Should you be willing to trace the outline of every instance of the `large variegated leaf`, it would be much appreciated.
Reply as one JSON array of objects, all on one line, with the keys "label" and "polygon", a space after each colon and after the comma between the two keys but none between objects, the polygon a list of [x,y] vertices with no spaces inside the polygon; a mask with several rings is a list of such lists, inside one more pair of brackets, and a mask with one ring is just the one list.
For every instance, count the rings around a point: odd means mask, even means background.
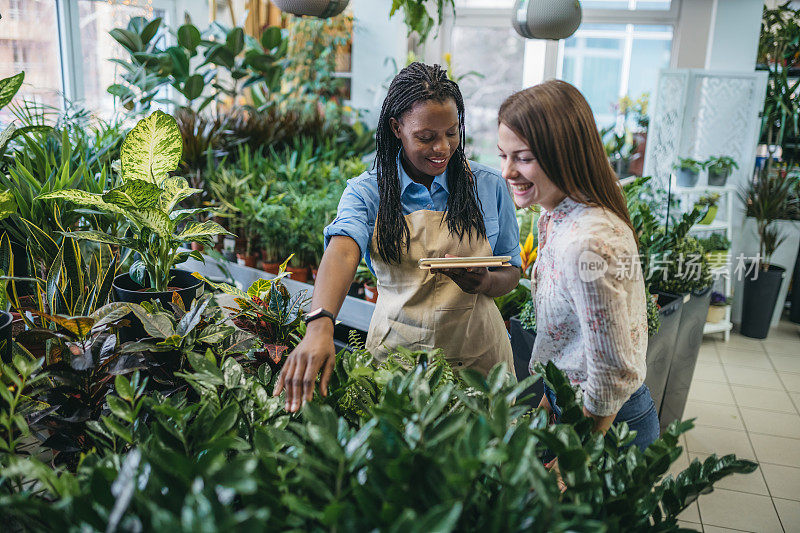
[{"label": "large variegated leaf", "polygon": [[86,230],[84,231],[75,231],[64,234],[80,240],[85,240],[112,245],[131,248],[136,242],[130,239],[117,237],[93,230]]},{"label": "large variegated leaf", "polygon": [[202,191],[201,189],[191,188],[185,178],[178,176],[173,176],[167,178],[160,183],[163,190],[161,197],[161,203],[162,209],[166,212],[171,212],[178,203],[184,199],[194,194]]},{"label": "large variegated leaf", "polygon": [[222,291],[227,294],[236,296],[242,298],[248,298],[247,294],[241,290],[228,284],[224,283],[218,283],[211,281],[206,278],[201,274],[197,272],[191,274],[196,278],[201,280],[210,285],[214,288]]},{"label": "large variegated leaf", "polygon": [[157,311],[151,314],[143,307],[137,304],[129,303],[128,307],[141,322],[145,330],[149,336],[161,339],[167,339],[175,334],[174,324],[171,315],[165,312]]},{"label": "large variegated leaf", "polygon": [[19,74],[0,80],[0,108],[2,108],[9,104],[23,83],[24,77],[24,72],[20,72]]},{"label": "large variegated leaf", "polygon": [[7,190],[5,191],[0,191],[0,220],[2,220],[13,214],[17,213],[17,204],[14,195],[12,191]]},{"label": "large variegated leaf", "polygon": [[164,239],[168,239],[172,238],[174,228],[174,224],[167,214],[156,208],[148,208],[150,209],[132,210],[128,213],[129,218],[140,227],[147,227]]},{"label": "large variegated leaf", "polygon": [[175,170],[180,162],[182,154],[182,138],[176,120],[171,116],[161,111],[155,111],[152,115],[139,121],[126,137],[121,148],[121,167],[123,180],[138,179],[156,183],[167,173]]},{"label": "large variegated leaf", "polygon": [[183,241],[188,241],[197,240],[198,238],[214,236],[220,234],[233,235],[217,223],[212,221],[207,221],[203,222],[192,222],[188,223],[182,232],[176,237]]},{"label": "large variegated leaf", "polygon": [[36,311],[31,311],[33,314],[54,322],[71,333],[76,337],[82,339],[87,337],[91,331],[95,321],[93,318],[84,316],[76,316],[72,317],[57,315],[49,315],[49,314]]},{"label": "large variegated leaf", "polygon": [[130,313],[131,309],[129,308],[127,303],[121,302],[111,302],[93,312],[90,316],[94,321],[93,329],[97,330],[118,321]]},{"label": "large variegated leaf", "polygon": [[103,200],[107,202],[118,206],[124,209],[142,209],[153,208],[159,205],[159,201],[162,193],[162,189],[156,185],[150,182],[138,179],[130,179],[120,186],[105,192],[102,196]]},{"label": "large variegated leaf", "polygon": [[0,133],[0,155],[4,152],[7,145],[12,138],[17,128],[12,122]]},{"label": "large variegated leaf", "polygon": [[37,199],[45,200],[50,199],[63,199],[79,205],[85,206],[94,207],[117,214],[128,216],[128,212],[116,205],[107,202],[103,200],[103,195],[99,194],[91,193],[82,190],[74,189],[65,189],[43,194],[38,196]]}]

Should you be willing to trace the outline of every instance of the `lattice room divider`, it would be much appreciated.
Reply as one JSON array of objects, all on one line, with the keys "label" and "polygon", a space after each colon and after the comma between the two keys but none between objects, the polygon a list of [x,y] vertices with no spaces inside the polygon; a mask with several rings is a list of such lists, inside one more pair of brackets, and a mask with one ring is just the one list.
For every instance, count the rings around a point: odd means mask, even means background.
[{"label": "lattice room divider", "polygon": [[680,157],[704,160],[717,155],[728,155],[734,158],[740,167],[729,178],[729,184],[740,185],[752,176],[764,98],[767,80],[767,72],[720,72],[690,69],[668,69],[661,72],[648,135],[645,163],[645,175],[651,175],[665,190],[676,163]]}]

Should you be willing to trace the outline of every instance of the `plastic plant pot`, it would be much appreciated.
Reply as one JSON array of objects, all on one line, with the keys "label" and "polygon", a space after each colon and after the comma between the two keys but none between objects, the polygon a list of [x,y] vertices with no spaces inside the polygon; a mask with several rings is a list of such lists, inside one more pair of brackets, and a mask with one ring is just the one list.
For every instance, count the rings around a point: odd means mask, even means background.
[{"label": "plastic plant pot", "polygon": [[683,306],[683,299],[680,295],[668,293],[659,293],[658,298],[660,325],[658,332],[649,337],[646,358],[647,370],[645,382],[649,389],[654,402],[661,418],[660,410],[670,368],[673,360],[675,343],[677,338]]},{"label": "plastic plant pot", "polygon": [[248,267],[255,268],[256,264],[256,257],[253,255],[237,254],[237,264]]},{"label": "plastic plant pot", "polygon": [[685,188],[692,188],[696,186],[699,178],[699,173],[695,171],[688,169],[678,169],[677,174],[677,182],[678,186]]},{"label": "plastic plant pot", "polygon": [[730,174],[730,170],[718,170],[714,168],[709,168],[708,173],[708,186],[717,186],[724,187]]},{"label": "plastic plant pot", "polygon": [[698,224],[705,225],[710,225],[714,220],[717,214],[718,210],[718,206],[710,206],[704,218],[699,221]]},{"label": "plastic plant pot", "polygon": [[[771,321],[786,269],[770,264],[767,271],[759,269],[747,276],[744,281],[741,322],[740,333],[748,338],[765,339],[768,335]],[[750,267],[746,272],[752,272]]]}]

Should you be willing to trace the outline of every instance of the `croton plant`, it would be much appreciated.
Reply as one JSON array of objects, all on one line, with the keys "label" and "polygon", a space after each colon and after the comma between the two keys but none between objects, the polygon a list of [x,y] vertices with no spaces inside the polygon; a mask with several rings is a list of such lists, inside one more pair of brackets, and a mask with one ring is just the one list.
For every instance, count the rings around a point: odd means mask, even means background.
[{"label": "croton plant", "polygon": [[180,209],[180,203],[187,198],[202,191],[190,187],[185,178],[170,174],[177,169],[181,159],[183,143],[177,123],[173,117],[159,110],[135,124],[122,143],[120,163],[118,167],[121,177],[121,185],[101,193],[92,193],[77,189],[59,190],[39,196],[40,199],[64,199],[80,205],[124,216],[129,222],[129,230],[123,237],[94,230],[65,232],[71,237],[123,247],[138,253],[140,258],[131,265],[129,273],[132,279],[143,287],[160,292],[166,291],[171,278],[170,269],[187,260],[190,256],[202,261],[204,257],[198,252],[179,252],[179,248],[184,242],[195,241],[210,245],[213,236],[230,233],[216,222],[188,220],[210,211],[210,208]]},{"label": "croton plant", "polygon": [[272,279],[257,279],[245,292],[228,284],[212,282],[197,272],[192,275],[227,294],[233,296],[238,308],[225,307],[234,313],[231,321],[239,328],[256,336],[264,348],[253,353],[257,359],[268,363],[273,370],[279,370],[291,346],[299,342],[296,332],[302,317],[302,307],[308,300],[304,291],[292,295],[281,281],[287,275],[286,268],[292,256],[279,266],[279,274]]}]

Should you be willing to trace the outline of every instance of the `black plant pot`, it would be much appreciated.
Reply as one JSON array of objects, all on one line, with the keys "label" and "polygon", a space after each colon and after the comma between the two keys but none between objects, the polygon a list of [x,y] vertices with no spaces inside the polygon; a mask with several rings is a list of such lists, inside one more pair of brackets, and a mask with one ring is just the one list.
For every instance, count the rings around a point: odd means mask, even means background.
[{"label": "black plant pot", "polygon": [[791,306],[790,307],[789,320],[794,323],[800,323],[800,247],[798,247],[798,252],[794,268],[792,283],[792,291],[790,297]]},{"label": "black plant pot", "polygon": [[[514,363],[514,369],[518,382],[530,376],[529,369],[529,365],[536,336],[536,334],[524,328],[521,323],[518,316],[514,316],[509,319],[510,325],[511,341]],[[540,379],[531,387],[522,393],[520,397],[533,395],[525,404],[533,408],[538,406],[544,392],[543,385],[543,381]]]},{"label": "black plant pot", "polygon": [[[175,287],[174,291],[160,292],[146,291],[137,283],[133,281],[128,273],[118,275],[113,282],[115,297],[117,301],[129,303],[140,303],[157,299],[166,309],[170,309],[169,304],[172,300],[172,293],[177,291],[183,302],[184,306],[188,309],[196,297],[201,293],[203,282],[195,277],[189,272],[182,270],[174,269],[170,271],[172,277],[168,287]],[[130,326],[121,328],[119,334],[121,342],[139,340],[147,336],[141,322],[131,313],[125,317],[130,321]]]},{"label": "black plant pot", "polygon": [[660,411],[662,432],[670,422],[682,418],[703,337],[703,332],[710,303],[712,286],[701,291],[690,293],[688,301],[684,295],[684,303],[680,318],[677,337],[674,347],[673,359],[671,363]]},{"label": "black plant pot", "polygon": [[11,364],[12,336],[12,326],[13,316],[8,312],[2,311],[4,312],[0,312],[0,358],[4,364]]},{"label": "black plant pot", "polygon": [[667,293],[660,293],[658,297],[660,324],[658,332],[649,337],[646,357],[647,371],[645,382],[649,389],[654,402],[661,416],[660,410],[674,353],[683,305],[683,296]]},{"label": "black plant pot", "polygon": [[717,171],[713,169],[709,169],[708,174],[708,186],[725,186],[728,178],[730,174],[730,170],[722,171]]},{"label": "black plant pot", "polygon": [[747,337],[759,339],[767,338],[771,321],[781,286],[786,270],[776,265],[769,265],[768,270],[764,271],[759,269],[746,277],[744,281],[741,322],[740,333]]}]

